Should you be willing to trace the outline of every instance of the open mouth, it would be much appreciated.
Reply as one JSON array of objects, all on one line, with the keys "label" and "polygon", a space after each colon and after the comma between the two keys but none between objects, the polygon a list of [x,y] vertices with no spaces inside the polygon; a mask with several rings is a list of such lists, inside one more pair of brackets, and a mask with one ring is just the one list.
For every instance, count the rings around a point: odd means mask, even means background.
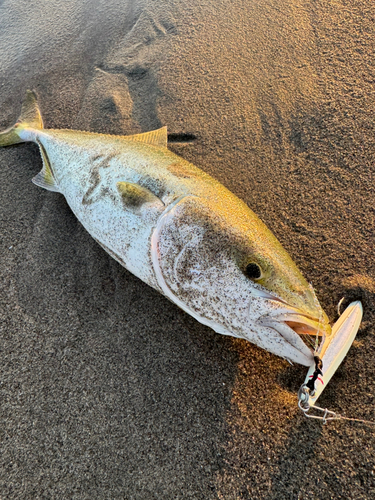
[{"label": "open mouth", "polygon": [[303,314],[299,310],[289,307],[285,307],[284,311],[280,310],[278,312],[269,314],[264,316],[258,320],[262,325],[272,328],[278,332],[280,336],[294,348],[301,352],[306,356],[311,356],[311,353],[319,351],[327,335],[329,336],[331,331],[330,325],[324,321],[315,319]]},{"label": "open mouth", "polygon": [[318,352],[327,335],[329,335],[331,330],[330,325],[321,321],[312,319],[304,315],[298,314],[286,314],[279,317],[279,321],[282,321],[300,337],[304,344],[315,352]]}]

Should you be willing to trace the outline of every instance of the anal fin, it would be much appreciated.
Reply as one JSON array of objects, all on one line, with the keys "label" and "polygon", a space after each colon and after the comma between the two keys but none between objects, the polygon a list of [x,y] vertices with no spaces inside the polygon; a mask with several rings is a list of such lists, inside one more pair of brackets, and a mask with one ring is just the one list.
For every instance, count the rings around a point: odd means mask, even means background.
[{"label": "anal fin", "polygon": [[31,180],[36,185],[50,191],[57,192],[61,192],[57,184],[51,167],[49,161],[47,154],[42,144],[37,140],[37,144],[38,144],[43,162],[43,167],[41,171]]}]

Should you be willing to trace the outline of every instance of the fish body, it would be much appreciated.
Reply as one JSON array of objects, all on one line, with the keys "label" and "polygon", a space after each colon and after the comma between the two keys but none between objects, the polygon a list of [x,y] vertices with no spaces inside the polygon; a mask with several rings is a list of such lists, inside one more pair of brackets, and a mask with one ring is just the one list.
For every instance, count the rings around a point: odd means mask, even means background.
[{"label": "fish body", "polygon": [[246,339],[284,358],[308,366],[313,362],[313,349],[305,339],[312,335],[321,340],[330,337],[330,328],[327,317],[321,308],[312,289],[282,246],[256,215],[238,198],[217,181],[190,163],[167,149],[167,128],[131,136],[115,136],[68,130],[44,130],[35,95],[28,91],[17,125],[0,134],[0,147],[31,140],[39,145],[44,169],[32,180],[37,185],[63,194],[76,217],[101,246],[124,267],[171,300],[202,323],[212,327],[216,332]]}]

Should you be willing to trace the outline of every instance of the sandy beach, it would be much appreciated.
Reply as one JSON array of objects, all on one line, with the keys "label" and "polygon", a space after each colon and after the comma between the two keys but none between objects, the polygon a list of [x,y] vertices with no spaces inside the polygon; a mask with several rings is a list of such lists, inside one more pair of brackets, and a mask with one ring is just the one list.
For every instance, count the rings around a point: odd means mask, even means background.
[{"label": "sandy beach", "polygon": [[[325,424],[307,420],[297,406],[297,393],[307,369],[293,365],[243,340],[222,336],[200,324],[118,264],[91,237],[74,216],[62,195],[38,188],[30,182],[43,166],[37,145],[28,143],[0,149],[0,476],[0,499],[209,499],[232,500],[370,499],[375,497],[375,426],[341,421]],[[248,204],[280,240],[314,288],[332,323],[337,319],[337,302],[362,299],[364,320],[350,352],[318,403],[345,416],[375,421],[374,307],[375,283],[374,251],[375,219],[375,3],[364,0],[311,1],[293,0],[147,0],[47,0],[4,0],[0,2],[0,130],[16,122],[26,89],[36,90],[45,126],[114,134],[131,134],[168,126],[170,149],[213,176]]]}]

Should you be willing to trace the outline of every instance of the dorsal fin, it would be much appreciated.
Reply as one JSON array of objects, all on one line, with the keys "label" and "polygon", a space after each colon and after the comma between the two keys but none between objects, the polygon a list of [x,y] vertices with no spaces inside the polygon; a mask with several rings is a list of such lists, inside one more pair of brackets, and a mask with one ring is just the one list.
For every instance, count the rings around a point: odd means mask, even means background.
[{"label": "dorsal fin", "polygon": [[163,147],[167,148],[167,138],[168,140],[167,131],[167,126],[162,127],[162,128],[144,133],[127,136],[125,137],[127,141],[128,140],[136,141],[160,147]]},{"label": "dorsal fin", "polygon": [[37,139],[37,143],[39,147],[43,162],[43,167],[41,171],[32,179],[32,182],[38,186],[50,191],[61,192],[57,184],[52,171],[49,161],[48,157],[44,148],[41,143]]}]

